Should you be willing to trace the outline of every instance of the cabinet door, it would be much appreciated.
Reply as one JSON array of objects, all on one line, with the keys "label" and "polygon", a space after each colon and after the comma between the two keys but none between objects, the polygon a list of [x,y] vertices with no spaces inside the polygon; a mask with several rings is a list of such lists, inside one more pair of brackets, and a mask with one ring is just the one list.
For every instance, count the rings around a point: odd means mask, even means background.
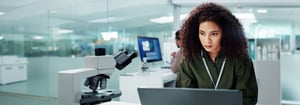
[{"label": "cabinet door", "polygon": [[17,66],[17,70],[19,78],[19,81],[26,80],[27,80],[27,65],[25,64],[21,64]]},{"label": "cabinet door", "polygon": [[1,66],[1,79],[0,83],[3,84],[5,84],[13,82],[22,81],[27,79],[27,70],[26,65],[3,65],[5,66]]},{"label": "cabinet door", "polygon": [[15,79],[14,73],[15,74],[16,74],[15,70],[16,72],[16,67],[12,65],[4,65],[6,66],[1,66],[2,71],[1,80],[2,78],[1,84],[6,84],[14,81]]}]

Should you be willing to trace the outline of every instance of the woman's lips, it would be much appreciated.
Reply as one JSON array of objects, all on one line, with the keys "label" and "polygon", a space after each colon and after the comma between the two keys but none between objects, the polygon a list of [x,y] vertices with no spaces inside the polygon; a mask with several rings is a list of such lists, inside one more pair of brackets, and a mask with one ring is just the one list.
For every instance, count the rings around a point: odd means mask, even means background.
[{"label": "woman's lips", "polygon": [[212,45],[205,45],[204,47],[208,49],[212,48]]}]

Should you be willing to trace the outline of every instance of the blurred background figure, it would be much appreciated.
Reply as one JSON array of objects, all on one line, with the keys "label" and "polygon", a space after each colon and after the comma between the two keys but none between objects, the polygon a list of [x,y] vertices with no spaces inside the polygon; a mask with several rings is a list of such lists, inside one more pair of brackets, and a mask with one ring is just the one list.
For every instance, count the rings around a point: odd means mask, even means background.
[{"label": "blurred background figure", "polygon": [[183,55],[182,54],[181,45],[182,47],[182,42],[180,34],[180,30],[178,30],[175,32],[175,36],[176,44],[179,49],[178,51],[171,53],[172,58],[171,61],[171,70],[175,73],[177,73],[178,72],[179,64],[181,60]]}]

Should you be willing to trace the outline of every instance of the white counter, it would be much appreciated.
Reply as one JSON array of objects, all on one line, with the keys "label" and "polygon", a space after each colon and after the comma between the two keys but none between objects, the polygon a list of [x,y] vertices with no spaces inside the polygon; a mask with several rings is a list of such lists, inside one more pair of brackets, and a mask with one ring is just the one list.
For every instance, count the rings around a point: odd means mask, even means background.
[{"label": "white counter", "polygon": [[120,97],[120,101],[125,102],[137,103],[140,104],[140,101],[138,96],[137,89],[139,87],[146,87],[157,88],[161,88],[165,87],[167,83],[174,82],[176,79],[177,75],[172,72],[170,71],[172,70],[161,69],[163,70],[152,70],[145,72],[138,72],[122,74],[120,76],[120,90],[122,91],[122,95]]}]

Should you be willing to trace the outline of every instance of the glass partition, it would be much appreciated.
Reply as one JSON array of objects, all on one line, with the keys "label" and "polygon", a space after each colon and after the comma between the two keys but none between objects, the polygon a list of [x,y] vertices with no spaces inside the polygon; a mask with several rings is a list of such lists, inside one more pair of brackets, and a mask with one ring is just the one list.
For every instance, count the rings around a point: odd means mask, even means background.
[{"label": "glass partition", "polygon": [[[49,66],[49,70],[47,75],[50,77],[49,80],[49,95],[51,97],[57,97],[58,88],[58,75],[57,75],[59,71],[75,69],[84,68],[84,57],[94,55],[94,47],[102,47],[106,48],[106,53],[111,55],[113,51],[112,42],[103,40],[100,33],[103,32],[107,32],[108,22],[107,18],[108,4],[107,0],[91,0],[83,3],[67,6],[60,8],[49,10],[49,40],[47,50],[48,48]],[[100,22],[96,24],[94,21]]]},{"label": "glass partition", "polygon": [[[21,95],[39,96],[43,96],[47,97],[49,93],[48,92],[49,88],[47,71],[48,73],[48,65],[47,52],[46,48],[48,43],[46,38],[40,39],[40,36],[47,37],[48,35],[48,24],[47,20],[48,12],[46,11],[40,11],[38,18],[33,19],[26,16],[15,16],[14,11],[12,11],[0,16],[0,22],[1,26],[0,33],[0,79],[1,83],[0,88],[0,92]],[[36,61],[37,57],[41,57],[41,60]]]},{"label": "glass partition", "polygon": [[[95,0],[83,4],[73,5],[72,6],[49,10],[49,35],[47,45],[48,54],[49,60],[48,59],[49,69],[48,73],[49,81],[49,97],[57,97],[57,73],[58,71],[82,68],[84,64],[84,57],[94,55],[94,49],[100,47],[106,49],[106,55],[112,55],[121,50],[126,50],[129,52],[137,52],[137,36],[151,36],[160,38],[160,41],[163,42],[167,39],[172,36],[172,22],[164,23],[165,24],[151,22],[151,18],[158,18],[164,16],[172,16],[172,6],[167,4],[167,2],[155,1],[144,2],[141,0],[131,0],[127,1],[113,0]],[[133,62],[121,71],[115,71],[108,82],[107,88],[115,89],[119,89],[119,75],[124,72],[131,72],[140,70],[141,61],[137,57],[132,61]],[[131,2],[139,2],[138,5]],[[161,11],[152,8],[154,7]]]},{"label": "glass partition", "polygon": [[[72,2],[64,1],[63,5],[54,5],[60,1],[45,2],[45,4],[36,2],[32,3],[32,8],[36,6],[42,6],[47,4],[50,8],[37,12],[38,16],[29,17],[15,21],[6,21],[0,17],[1,30],[0,28],[0,43],[1,67],[7,69],[11,69],[15,67],[6,67],[6,61],[10,59],[22,61],[22,65],[17,68],[27,68],[24,73],[17,73],[10,76],[16,78],[21,74],[25,77],[21,80],[0,84],[0,92],[14,93],[22,95],[27,95],[57,98],[57,71],[82,68],[84,63],[84,57],[94,55],[93,49],[99,47],[106,48],[106,54],[111,55],[121,50],[125,49],[130,52],[137,52],[137,36],[149,36],[159,38],[161,43],[172,40],[173,29],[173,25],[172,21],[161,22],[158,18],[165,17],[172,18],[172,5],[168,5],[167,1],[151,1],[145,2],[141,0],[131,0],[127,1],[111,0],[91,0],[87,1],[77,0]],[[108,88],[118,89],[118,75],[124,72],[140,71],[140,61],[138,57],[122,71],[116,71],[109,82]],[[162,51],[164,49],[163,44],[161,44]],[[135,4],[131,2],[139,2],[139,4]],[[167,52],[165,55],[170,56]]]}]

